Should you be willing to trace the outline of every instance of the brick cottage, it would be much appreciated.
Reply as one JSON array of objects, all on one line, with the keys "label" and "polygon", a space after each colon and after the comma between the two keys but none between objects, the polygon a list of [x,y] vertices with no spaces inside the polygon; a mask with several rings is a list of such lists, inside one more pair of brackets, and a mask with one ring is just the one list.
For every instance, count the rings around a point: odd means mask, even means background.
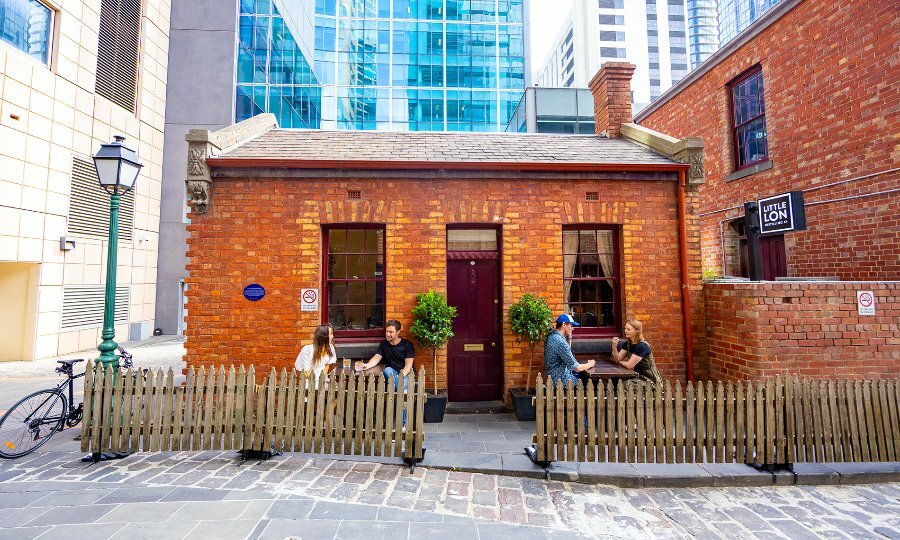
[{"label": "brick cottage", "polygon": [[[187,360],[189,367],[254,363],[260,373],[292,366],[301,344],[309,343],[312,329],[323,322],[334,325],[339,356],[368,357],[383,336],[384,320],[396,318],[408,326],[416,295],[431,290],[443,292],[460,313],[454,324],[455,337],[439,355],[438,382],[453,401],[502,399],[507,388],[525,385],[530,351],[510,332],[507,309],[526,292],[543,296],[555,312],[570,311],[583,326],[577,330],[575,348],[593,356],[609,350],[609,336],[621,335],[624,320],[641,319],[663,376],[685,378],[702,349],[685,348],[685,335],[703,329],[696,191],[703,179],[702,166],[702,143],[695,139],[679,141],[635,127],[643,143],[619,135],[620,124],[631,120],[628,88],[634,67],[628,63],[605,64],[592,83],[597,111],[597,136],[455,133],[408,133],[280,130],[271,115],[261,115],[216,133],[195,129],[189,135],[188,187],[192,197],[189,249]],[[317,311],[301,311],[302,289],[313,289],[318,295]],[[262,285],[266,295],[256,302],[241,293],[250,284]],[[421,354],[416,360],[430,372],[430,355]]]}]

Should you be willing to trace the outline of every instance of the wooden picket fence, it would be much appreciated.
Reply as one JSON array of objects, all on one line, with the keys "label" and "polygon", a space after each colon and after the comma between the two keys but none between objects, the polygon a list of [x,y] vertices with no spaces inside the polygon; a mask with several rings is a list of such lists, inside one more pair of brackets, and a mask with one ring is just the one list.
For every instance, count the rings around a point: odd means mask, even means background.
[{"label": "wooden picket fence", "polygon": [[173,369],[146,372],[103,368],[89,363],[85,374],[84,405],[81,450],[93,452],[121,451],[252,450],[280,450],[329,454],[391,456],[420,460],[423,456],[425,387],[424,370],[409,375],[408,391],[398,390],[382,376],[345,374],[310,380],[293,370],[277,374],[273,368],[261,385],[257,385],[254,367],[189,370],[185,385],[175,385]]},{"label": "wooden picket fence", "polygon": [[900,379],[869,381],[786,379],[779,377],[758,382],[703,383],[682,385],[679,381],[653,385],[638,382],[577,385],[542,380],[539,374],[536,389],[536,458],[538,462],[577,461],[648,463],[740,463],[764,465],[785,465],[797,462],[829,462],[892,461],[900,459]]}]

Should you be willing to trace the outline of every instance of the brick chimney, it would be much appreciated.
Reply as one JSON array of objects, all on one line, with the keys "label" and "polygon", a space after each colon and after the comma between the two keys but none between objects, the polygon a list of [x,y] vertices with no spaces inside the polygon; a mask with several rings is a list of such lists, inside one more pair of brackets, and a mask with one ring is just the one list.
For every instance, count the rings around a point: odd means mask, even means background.
[{"label": "brick chimney", "polygon": [[599,134],[606,131],[610,138],[619,138],[621,124],[632,122],[631,83],[632,76],[636,66],[627,62],[605,62],[589,84],[589,87],[593,96],[594,104],[595,132]]}]

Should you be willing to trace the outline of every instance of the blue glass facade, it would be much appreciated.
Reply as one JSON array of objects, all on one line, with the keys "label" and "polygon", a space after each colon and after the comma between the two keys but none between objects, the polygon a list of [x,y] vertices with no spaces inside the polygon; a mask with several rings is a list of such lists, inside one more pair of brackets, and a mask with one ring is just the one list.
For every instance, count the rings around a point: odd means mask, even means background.
[{"label": "blue glass facade", "polygon": [[719,0],[718,8],[720,45],[724,45],[751,24],[780,0]]},{"label": "blue glass facade", "polygon": [[235,114],[237,122],[264,112],[274,113],[280,126],[286,128],[318,128],[320,124],[321,87],[290,26],[272,0],[241,0],[240,7]]},{"label": "blue glass facade", "polygon": [[[318,122],[303,117],[310,126],[332,129],[439,131],[500,131],[504,129],[524,92],[525,70],[524,0],[315,0],[314,61],[302,64],[312,82],[299,85],[310,96],[314,86],[320,93],[310,98],[308,111],[318,113]],[[242,4],[241,50],[250,58],[268,53],[259,49],[267,37],[247,31],[245,47],[244,19],[267,17],[256,8],[260,1],[245,0]],[[272,83],[244,83],[239,69],[238,101],[242,99],[242,86],[269,87]],[[260,112],[248,106],[236,115],[239,120]],[[257,14],[244,14],[244,2]],[[244,98],[245,102],[257,104],[258,100]]]}]

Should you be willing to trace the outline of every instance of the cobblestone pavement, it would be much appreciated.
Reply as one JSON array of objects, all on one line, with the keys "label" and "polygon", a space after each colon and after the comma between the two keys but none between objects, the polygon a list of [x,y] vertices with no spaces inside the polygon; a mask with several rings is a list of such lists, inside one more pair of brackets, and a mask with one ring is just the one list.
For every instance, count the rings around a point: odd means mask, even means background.
[{"label": "cobblestone pavement", "polygon": [[[62,431],[31,456],[12,461],[0,460],[0,540],[34,538],[163,538],[272,539],[379,538],[525,539],[536,538],[900,538],[900,482],[853,486],[784,486],[760,488],[729,488],[631,489],[417,467],[414,474],[399,465],[293,454],[276,457],[266,462],[239,462],[235,452],[135,454],[124,459],[93,464],[80,463],[76,429]],[[46,374],[55,364],[49,360],[31,364],[0,364],[0,411],[21,386],[46,386]],[[181,371],[183,348],[181,340],[156,342],[132,347],[137,365]],[[438,445],[443,429],[456,429],[448,425],[431,433]]]},{"label": "cobblestone pavement", "polygon": [[[231,538],[312,538],[353,537],[364,533],[376,538],[417,538],[424,534],[460,538],[507,538],[512,534],[526,538],[690,538],[900,538],[900,483],[853,486],[793,486],[762,488],[625,489],[565,482],[420,468],[413,473],[398,465],[289,454],[263,462],[239,462],[234,452],[136,454],[125,459],[92,464],[81,463],[73,439],[78,430],[69,430],[66,443],[48,452],[0,464],[0,538],[28,538],[40,532],[45,539],[79,532],[80,540],[118,535],[173,538],[185,536]],[[143,522],[150,519],[167,523],[161,536],[146,528]]]}]

